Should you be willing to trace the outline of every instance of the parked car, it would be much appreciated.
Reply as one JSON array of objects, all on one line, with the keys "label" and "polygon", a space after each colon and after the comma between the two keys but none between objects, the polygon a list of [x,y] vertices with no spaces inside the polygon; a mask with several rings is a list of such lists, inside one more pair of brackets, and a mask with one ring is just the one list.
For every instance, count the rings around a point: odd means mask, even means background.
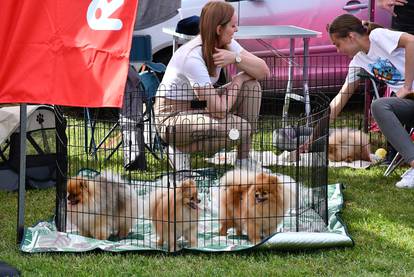
[{"label": "parked car", "polygon": [[[291,0],[287,1],[281,0],[226,0],[234,6],[239,18],[239,25],[293,25],[321,32],[321,37],[310,39],[310,44],[311,66],[324,68],[310,71],[310,81],[320,79],[314,75],[324,74],[325,86],[341,83],[346,73],[349,60],[345,57],[338,57],[336,49],[332,44],[326,31],[326,27],[336,16],[348,12],[364,20],[374,21],[386,27],[390,26],[391,19],[389,14],[375,8],[375,1],[369,0],[312,0]],[[152,49],[154,61],[158,61],[167,64],[172,54],[172,36],[162,32],[162,27],[175,27],[180,19],[193,15],[199,15],[207,0],[181,0],[181,6],[173,17],[151,27],[135,31],[134,34],[148,34],[152,36]],[[260,56],[271,57],[269,50],[255,40],[241,40],[242,46]],[[284,56],[288,53],[289,43],[288,39],[275,39],[268,42]],[[295,51],[299,56],[302,52],[302,41],[297,39]],[[280,62],[286,63],[286,58]]]}]

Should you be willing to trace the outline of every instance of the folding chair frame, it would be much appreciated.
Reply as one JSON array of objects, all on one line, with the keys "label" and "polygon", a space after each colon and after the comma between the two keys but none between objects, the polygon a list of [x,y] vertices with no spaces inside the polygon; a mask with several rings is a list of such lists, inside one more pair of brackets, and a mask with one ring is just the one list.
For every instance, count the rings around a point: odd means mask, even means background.
[{"label": "folding chair frame", "polygon": [[[130,58],[131,63],[142,63],[141,69],[139,73],[140,83],[140,89],[144,92],[143,101],[145,105],[145,111],[143,115],[144,123],[147,123],[149,127],[149,140],[144,143],[145,148],[157,159],[162,159],[163,155],[163,149],[161,140],[158,135],[152,122],[155,118],[153,105],[157,89],[160,82],[157,76],[157,73],[164,73],[166,68],[164,64],[152,62],[152,57],[151,36],[146,35],[133,36]],[[85,108],[84,121],[85,119],[85,152],[90,154],[96,158],[97,151],[101,148],[114,131],[118,129],[120,125],[119,122],[115,124],[98,144],[96,144],[95,139],[96,116],[93,116],[89,108]],[[120,141],[110,153],[105,157],[105,161],[109,160],[124,142]],[[88,129],[90,129],[91,134],[90,140]],[[157,150],[160,154],[158,155]]]},{"label": "folding chair frame", "polygon": [[[391,162],[385,171],[383,175],[383,176],[388,177],[403,161],[403,159],[400,153],[398,152],[393,158]],[[364,72],[359,74],[360,77],[366,79],[371,82],[372,87],[374,91],[374,99],[379,99],[380,97],[378,89],[378,85],[374,78],[370,75],[368,73]],[[411,128],[410,132],[410,136],[414,133],[414,128]],[[366,104],[367,102],[367,98],[368,96],[366,92],[366,94]],[[365,115],[368,116],[368,110]]]}]

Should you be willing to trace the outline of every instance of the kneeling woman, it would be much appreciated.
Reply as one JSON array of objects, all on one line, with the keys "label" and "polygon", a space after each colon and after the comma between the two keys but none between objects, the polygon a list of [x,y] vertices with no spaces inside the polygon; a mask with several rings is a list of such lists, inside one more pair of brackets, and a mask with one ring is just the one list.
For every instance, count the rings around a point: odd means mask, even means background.
[{"label": "kneeling woman", "polygon": [[396,97],[382,98],[375,100],[371,107],[372,113],[382,132],[395,149],[399,151],[406,162],[410,164],[410,168],[395,185],[400,188],[414,188],[414,145],[409,135],[403,126],[414,127],[414,36],[407,33],[389,30],[368,22],[364,22],[352,15],[345,14],[338,17],[330,24],[328,29],[331,40],[339,52],[347,55],[352,58],[349,66],[351,72],[341,90],[331,103],[331,121],[340,112],[357,87],[359,77],[355,73],[358,68],[362,68],[372,76],[385,82],[390,89],[394,92]]},{"label": "kneeling woman", "polygon": [[[264,79],[269,73],[269,69],[265,62],[242,48],[232,37],[237,30],[237,16],[232,6],[228,3],[212,1],[206,4],[203,8],[200,19],[200,34],[177,50],[170,61],[158,91],[155,110],[162,138],[177,152],[190,153],[200,151],[211,154],[228,145],[238,142],[238,160],[247,161],[251,142],[251,137],[256,125],[261,103],[261,89],[257,80]],[[233,77],[231,82],[219,88],[212,86],[217,82],[221,68],[233,64],[239,69],[239,73]]]}]

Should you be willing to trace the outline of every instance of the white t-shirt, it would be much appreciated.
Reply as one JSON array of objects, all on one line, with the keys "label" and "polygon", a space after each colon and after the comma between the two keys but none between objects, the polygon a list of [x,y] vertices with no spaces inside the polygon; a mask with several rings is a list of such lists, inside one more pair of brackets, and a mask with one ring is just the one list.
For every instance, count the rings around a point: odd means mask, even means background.
[{"label": "white t-shirt", "polygon": [[349,65],[349,71],[347,79],[348,84],[360,79],[357,75],[359,68],[363,68],[365,70],[371,75],[378,79],[383,80],[393,91],[397,91],[404,85],[405,73],[405,48],[398,48],[399,38],[404,33],[383,28],[378,28],[373,30],[372,30],[369,36],[370,42],[370,47],[367,54],[361,51],[354,56]]},{"label": "white t-shirt", "polygon": [[[218,80],[221,67],[216,67],[216,76],[209,76],[208,70],[205,62],[202,56],[202,41],[200,36],[197,37],[183,45],[175,52],[168,65],[165,73],[157,92],[157,96],[164,96],[171,99],[178,100],[192,100],[196,97],[192,88],[199,86],[202,87],[215,84]],[[240,53],[243,48],[233,39],[229,46],[228,50],[238,53]]]}]

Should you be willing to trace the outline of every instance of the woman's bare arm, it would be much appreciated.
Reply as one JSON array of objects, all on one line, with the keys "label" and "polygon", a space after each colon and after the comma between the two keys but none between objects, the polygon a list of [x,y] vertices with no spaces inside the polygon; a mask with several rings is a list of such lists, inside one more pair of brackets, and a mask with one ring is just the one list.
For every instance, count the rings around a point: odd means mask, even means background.
[{"label": "woman's bare arm", "polygon": [[256,56],[245,50],[242,50],[240,54],[241,60],[241,62],[236,64],[239,70],[246,72],[248,74],[257,80],[261,80],[265,78],[270,75],[270,71],[269,68],[264,60]]},{"label": "woman's bare arm", "polygon": [[[359,80],[355,80],[357,81],[351,83],[345,82],[342,87],[338,93],[330,103],[330,122],[333,122],[335,120],[351,97],[355,92],[359,84]],[[310,136],[308,140],[303,144],[299,146],[299,153],[308,152],[310,144],[314,141],[315,137],[319,137],[320,128],[319,124],[313,128],[313,131]],[[292,159],[296,154],[296,150],[292,151],[291,155]]]},{"label": "woman's bare arm", "polygon": [[252,77],[247,74],[243,72],[241,72],[233,77],[232,81],[224,86],[217,89],[210,85],[203,87],[198,87],[194,88],[195,93],[200,101],[206,101],[207,105],[206,110],[211,113],[214,117],[221,118],[225,118],[226,114],[232,107],[236,101],[239,92],[244,82],[252,79]]},{"label": "woman's bare arm", "polygon": [[230,64],[235,64],[239,70],[245,72],[252,77],[257,80],[261,80],[265,78],[270,74],[270,70],[264,60],[256,56],[245,50],[242,50],[239,54],[242,62],[236,63],[236,59],[237,53],[230,51],[226,49],[222,49],[216,48],[216,53],[213,54],[214,61],[216,66],[224,67]]},{"label": "woman's bare arm", "polygon": [[398,97],[403,98],[404,98],[408,95],[413,93],[413,90],[412,86],[414,79],[414,36],[410,34],[406,33],[403,33],[400,37],[398,45],[399,48],[404,48],[405,50],[405,82],[404,86],[400,89],[398,90],[397,95]]},{"label": "woman's bare arm", "polygon": [[351,83],[345,82],[339,92],[331,102],[330,105],[330,122],[332,122],[335,120],[351,97],[355,92],[358,86],[359,82],[360,81],[356,81]]}]

